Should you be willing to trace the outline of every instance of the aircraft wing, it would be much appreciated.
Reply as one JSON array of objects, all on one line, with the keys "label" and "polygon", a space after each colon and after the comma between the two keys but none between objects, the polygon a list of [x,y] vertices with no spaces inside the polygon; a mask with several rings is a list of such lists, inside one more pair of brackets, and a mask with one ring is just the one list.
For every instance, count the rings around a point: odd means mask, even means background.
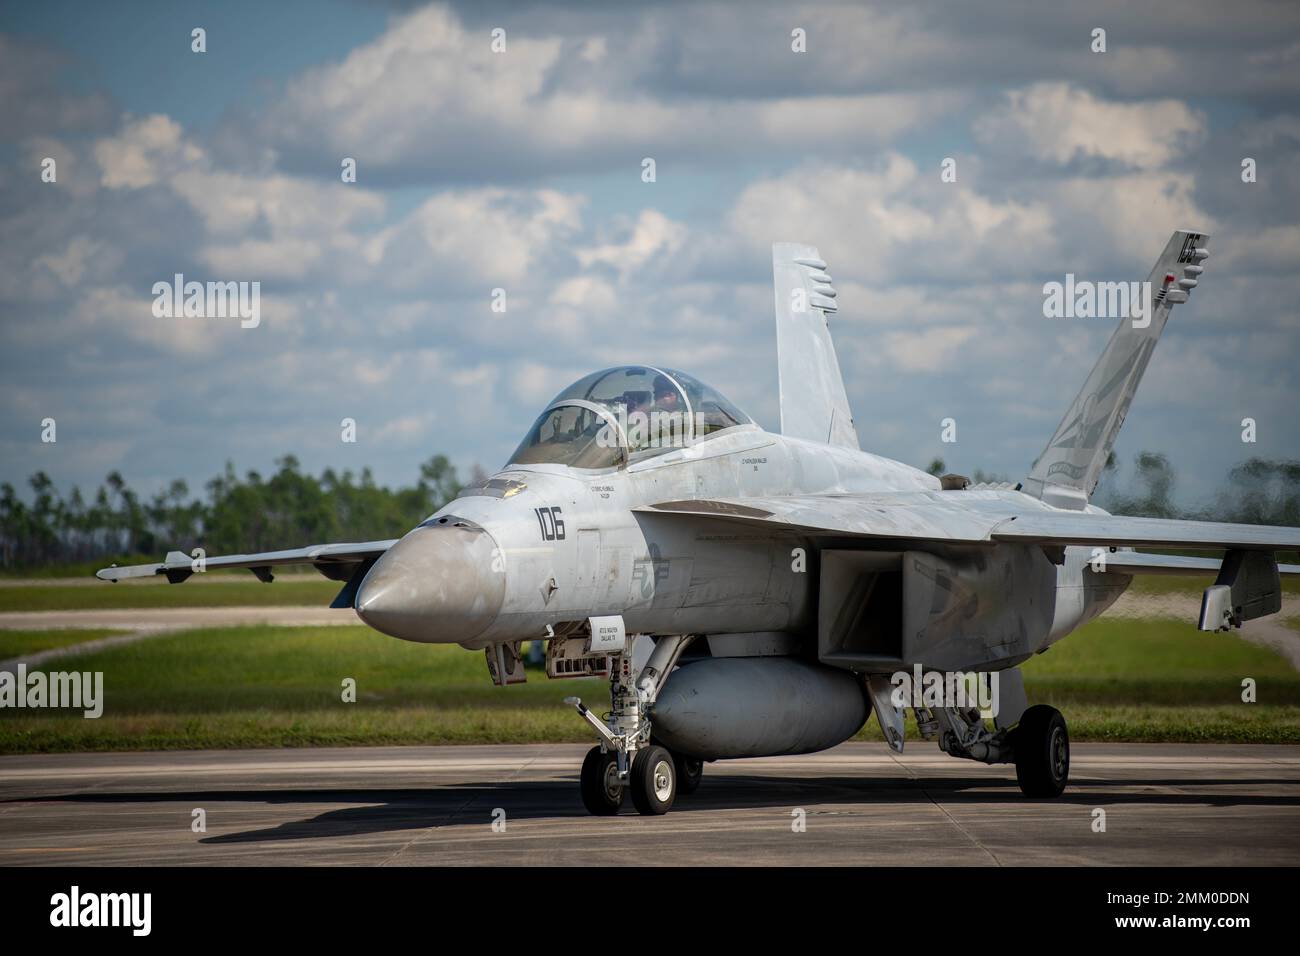
[{"label": "aircraft wing", "polygon": [[[260,553],[202,557],[203,570],[248,568],[263,581],[272,580],[271,567],[285,565],[312,565],[329,579],[348,581],[357,569],[387,551],[398,539],[379,541],[314,545],[302,548]],[[96,578],[115,582],[122,579],[165,575],[171,583],[180,583],[194,573],[199,559],[175,550],[159,563],[105,568],[96,572]]]},{"label": "aircraft wing", "polygon": [[[1052,509],[1022,494],[968,490],[669,501],[636,509],[647,514],[685,514],[787,529],[797,533],[909,543],[984,544],[1011,542],[1056,546],[1075,545],[1168,547],[1215,551],[1235,549],[1278,551],[1300,550],[1300,528],[1118,516]],[[1118,552],[1107,555],[1107,566],[1128,573],[1204,573],[1218,569],[1219,561],[1202,559],[1171,560],[1170,556]],[[1300,566],[1282,566],[1282,573],[1300,573]]]}]

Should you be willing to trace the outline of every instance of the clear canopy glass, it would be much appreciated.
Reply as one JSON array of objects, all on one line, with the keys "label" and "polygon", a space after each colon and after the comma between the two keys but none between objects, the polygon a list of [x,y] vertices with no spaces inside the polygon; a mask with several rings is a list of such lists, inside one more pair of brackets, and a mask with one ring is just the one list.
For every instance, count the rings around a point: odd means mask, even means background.
[{"label": "clear canopy glass", "polygon": [[592,373],[560,392],[530,430],[510,460],[516,464],[551,463],[586,469],[613,468],[627,459],[636,460],[683,447],[726,428],[753,423],[750,418],[711,387],[680,371],[646,366],[623,366]]}]

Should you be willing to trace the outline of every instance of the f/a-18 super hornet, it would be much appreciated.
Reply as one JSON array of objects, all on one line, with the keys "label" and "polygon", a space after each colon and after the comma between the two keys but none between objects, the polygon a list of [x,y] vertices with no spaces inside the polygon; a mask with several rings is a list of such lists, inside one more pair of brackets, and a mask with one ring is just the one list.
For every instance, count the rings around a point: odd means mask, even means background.
[{"label": "f/a-18 super hornet", "polygon": [[[954,757],[1014,765],[1020,786],[1031,797],[1059,796],[1068,781],[1069,743],[1065,719],[1050,705],[1028,706],[1018,666],[1109,607],[1137,574],[1218,575],[1201,602],[1200,629],[1223,630],[1280,609],[1280,573],[1300,574],[1300,566],[1278,566],[1275,552],[1300,548],[1300,528],[1114,516],[1088,503],[1167,318],[1198,284],[1208,253],[1204,234],[1180,231],[1171,237],[1150,275],[1147,314],[1123,319],[1041,455],[1018,485],[975,485],[955,474],[943,478],[861,450],[826,320],[838,309],[832,279],[814,246],[781,243],[773,246],[781,434],[766,432],[713,388],[675,369],[632,364],[596,372],[562,390],[543,410],[503,469],[458,497],[399,539],[200,559],[174,551],[160,564],[102,569],[104,580],[160,574],[177,583],[199,569],[248,568],[266,582],[277,565],[308,564],[343,585],[332,606],[353,609],[369,626],[400,639],[484,650],[490,676],[500,686],[523,681],[522,642],[545,641],[547,677],[607,676],[611,705],[602,717],[574,697],[567,698],[599,739],[580,768],[580,796],[592,814],[616,814],[629,792],[637,811],[659,815],[697,787],[706,760],[818,752],[854,736],[874,711],[889,746],[903,750],[905,709],[913,709],[920,734]],[[918,675],[997,674],[997,707],[991,718],[971,702],[899,696],[899,674]],[[1211,553],[1201,558],[1134,550],[1139,547]]]}]

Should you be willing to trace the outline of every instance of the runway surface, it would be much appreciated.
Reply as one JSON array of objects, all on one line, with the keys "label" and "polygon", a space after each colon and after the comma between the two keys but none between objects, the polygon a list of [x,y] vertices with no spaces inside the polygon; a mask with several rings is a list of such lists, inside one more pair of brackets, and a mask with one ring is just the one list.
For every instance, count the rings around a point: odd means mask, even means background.
[{"label": "runway surface", "polygon": [[[615,865],[712,864],[989,865],[1300,864],[1300,746],[1078,744],[1073,747],[1071,786],[1058,801],[1023,799],[1010,766],[989,767],[944,756],[933,744],[913,744],[899,757],[880,744],[852,742],[818,755],[709,763],[700,790],[662,817],[640,817],[628,804],[618,818],[595,818],[584,813],[577,792],[577,770],[586,746],[553,745],[79,754],[0,757],[0,865],[329,865]],[[193,810],[205,810],[207,833],[192,832]],[[1097,808],[1105,812],[1105,832],[1097,832]]]}]

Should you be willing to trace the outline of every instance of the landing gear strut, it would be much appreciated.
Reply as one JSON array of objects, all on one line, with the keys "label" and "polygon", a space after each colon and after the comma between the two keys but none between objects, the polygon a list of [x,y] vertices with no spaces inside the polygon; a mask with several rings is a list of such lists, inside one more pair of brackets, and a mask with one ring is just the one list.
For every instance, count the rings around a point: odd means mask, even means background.
[{"label": "landing gear strut", "polygon": [[676,635],[659,638],[645,666],[635,675],[629,652],[610,655],[610,683],[611,709],[606,719],[600,719],[577,698],[565,698],[594,729],[601,743],[586,755],[581,772],[580,787],[584,806],[595,815],[617,814],[627,792],[640,814],[659,815],[669,811],[679,791],[692,792],[699,783],[699,765],[673,753],[651,740],[651,724],[648,714],[674,665],[693,635]]}]

